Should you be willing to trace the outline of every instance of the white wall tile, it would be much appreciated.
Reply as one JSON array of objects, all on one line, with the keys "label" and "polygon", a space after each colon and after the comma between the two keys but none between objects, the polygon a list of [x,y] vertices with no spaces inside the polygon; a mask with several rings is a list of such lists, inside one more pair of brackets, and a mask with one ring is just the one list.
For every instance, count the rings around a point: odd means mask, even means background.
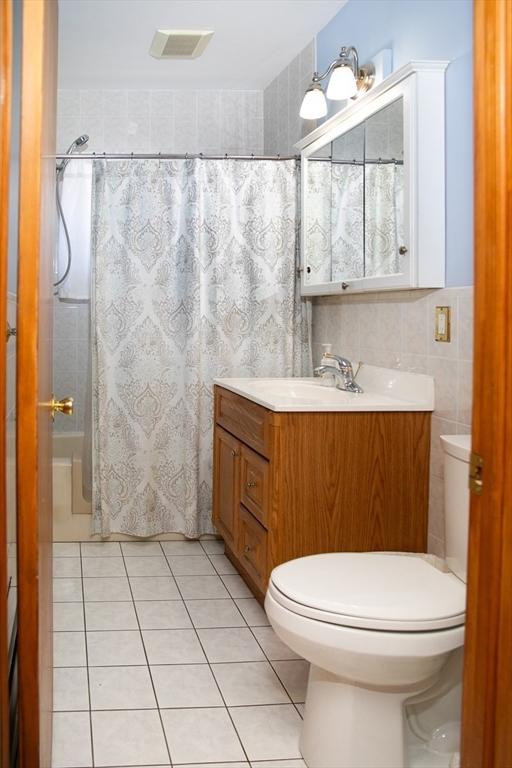
[{"label": "white wall tile", "polygon": [[304,93],[310,83],[315,66],[315,49],[313,39],[266,88],[263,95],[264,107],[264,145],[266,153],[295,154],[294,144],[317,126],[315,121],[303,121],[298,114]]}]

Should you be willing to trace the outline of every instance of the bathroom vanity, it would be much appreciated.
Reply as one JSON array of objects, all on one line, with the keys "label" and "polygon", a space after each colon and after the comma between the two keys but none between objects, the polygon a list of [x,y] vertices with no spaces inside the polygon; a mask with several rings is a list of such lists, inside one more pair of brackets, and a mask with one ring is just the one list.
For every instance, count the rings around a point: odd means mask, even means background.
[{"label": "bathroom vanity", "polygon": [[225,541],[227,554],[258,599],[263,600],[271,570],[278,564],[305,555],[333,551],[369,551],[373,550],[426,551],[430,433],[430,421],[433,408],[433,382],[430,377],[364,366],[358,379],[365,391],[359,395],[324,386],[318,379],[217,379],[215,389],[214,482],[213,520]]}]

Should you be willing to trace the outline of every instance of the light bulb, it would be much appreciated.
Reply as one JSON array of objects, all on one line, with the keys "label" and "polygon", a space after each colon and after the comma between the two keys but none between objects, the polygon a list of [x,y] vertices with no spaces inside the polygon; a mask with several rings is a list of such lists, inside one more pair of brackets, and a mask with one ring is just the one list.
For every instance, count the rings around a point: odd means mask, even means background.
[{"label": "light bulb", "polygon": [[304,119],[314,119],[322,117],[326,115],[328,110],[325,95],[321,86],[317,83],[313,83],[306,92],[303,99],[300,110],[300,117]]},{"label": "light bulb", "polygon": [[357,86],[354,74],[351,67],[346,65],[340,65],[333,70],[327,88],[327,97],[332,100],[344,100],[352,97],[357,94]]}]

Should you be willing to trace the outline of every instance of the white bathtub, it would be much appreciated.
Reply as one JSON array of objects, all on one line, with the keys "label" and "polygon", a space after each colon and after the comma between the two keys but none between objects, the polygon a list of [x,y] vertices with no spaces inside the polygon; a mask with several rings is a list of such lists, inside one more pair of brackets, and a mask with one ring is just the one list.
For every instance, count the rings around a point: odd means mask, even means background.
[{"label": "white bathtub", "polygon": [[91,504],[82,497],[82,457],[83,433],[72,432],[68,433],[55,433],[53,437],[53,511],[54,541],[67,541],[88,540],[91,535]]},{"label": "white bathtub", "polygon": [[[53,437],[53,540],[59,542],[101,540],[100,536],[91,534],[91,504],[84,499],[82,493],[82,459],[83,433],[75,432],[55,433]],[[151,537],[147,540],[182,540],[186,537],[179,533],[168,533]],[[122,534],[112,534],[108,539],[120,541],[133,541],[134,537]],[[214,536],[204,535],[205,539],[215,538]]]}]

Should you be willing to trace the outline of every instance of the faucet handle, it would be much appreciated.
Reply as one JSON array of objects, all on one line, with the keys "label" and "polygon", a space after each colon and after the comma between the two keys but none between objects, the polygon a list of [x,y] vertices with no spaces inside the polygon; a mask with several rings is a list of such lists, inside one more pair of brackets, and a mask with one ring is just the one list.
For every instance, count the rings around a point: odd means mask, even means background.
[{"label": "faucet handle", "polygon": [[342,356],[337,355],[330,352],[325,352],[324,357],[335,360],[339,364],[340,370],[345,371],[352,372],[352,366],[351,361],[346,358]]}]

